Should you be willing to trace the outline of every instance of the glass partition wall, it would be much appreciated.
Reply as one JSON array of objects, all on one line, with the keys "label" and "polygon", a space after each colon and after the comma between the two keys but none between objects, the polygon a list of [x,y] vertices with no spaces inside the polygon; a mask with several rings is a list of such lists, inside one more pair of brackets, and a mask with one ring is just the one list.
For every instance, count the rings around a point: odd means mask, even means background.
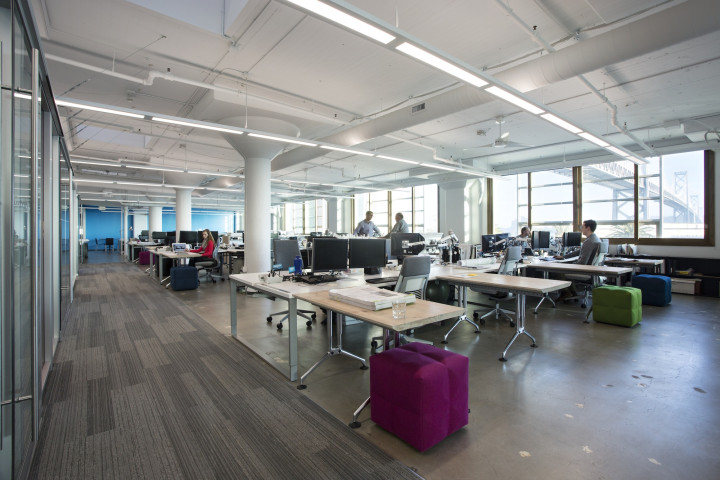
[{"label": "glass partition wall", "polygon": [[[36,442],[40,423],[42,391],[58,340],[62,316],[67,310],[72,273],[69,268],[70,232],[67,221],[61,229],[61,210],[67,220],[71,216],[68,206],[71,176],[60,125],[41,60],[40,45],[32,24],[30,11],[27,1],[14,0],[0,4],[0,213],[0,433],[0,479],[25,478]],[[65,176],[64,187],[66,194],[61,196],[60,175]],[[61,263],[61,251],[68,257]]]}]

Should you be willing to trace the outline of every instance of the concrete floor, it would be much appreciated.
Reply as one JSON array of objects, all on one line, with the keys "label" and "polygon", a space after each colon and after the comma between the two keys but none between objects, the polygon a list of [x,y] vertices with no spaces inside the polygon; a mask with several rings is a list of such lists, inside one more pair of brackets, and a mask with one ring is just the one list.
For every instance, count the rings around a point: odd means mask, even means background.
[{"label": "concrete floor", "polygon": [[[362,427],[354,430],[429,479],[527,479],[639,479],[716,478],[720,467],[720,415],[717,403],[720,392],[720,320],[718,299],[675,294],[669,307],[643,306],[643,323],[632,329],[596,323],[583,324],[585,310],[576,305],[560,305],[555,310],[545,303],[537,316],[530,312],[537,299],[529,299],[527,330],[537,338],[538,349],[529,348],[527,338],[520,338],[510,350],[506,364],[497,359],[514,330],[504,322],[489,321],[477,335],[469,324],[458,325],[445,347],[439,343],[449,326],[428,326],[417,332],[417,336],[470,358],[470,424],[422,454],[371,422],[369,408],[361,414]],[[306,395],[344,423],[350,423],[354,409],[368,396],[370,370],[359,370],[359,362],[345,357],[331,357],[307,379]],[[264,320],[268,313],[285,309],[285,302],[238,294],[239,340],[287,376],[287,332]],[[167,293],[178,297],[220,331],[229,335],[229,282],[202,283],[198,290]],[[318,322],[311,329],[299,324],[300,375],[327,351],[326,329]],[[367,359],[370,354],[369,337],[380,334],[380,329],[356,322],[345,329],[344,348]]]}]

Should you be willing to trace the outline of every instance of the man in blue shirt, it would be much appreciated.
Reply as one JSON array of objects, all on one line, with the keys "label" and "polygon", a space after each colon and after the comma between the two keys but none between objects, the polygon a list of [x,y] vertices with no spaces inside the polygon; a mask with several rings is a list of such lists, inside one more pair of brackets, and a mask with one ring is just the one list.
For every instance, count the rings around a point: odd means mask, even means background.
[{"label": "man in blue shirt", "polygon": [[365,219],[359,222],[353,233],[357,236],[366,236],[370,237],[376,234],[380,236],[380,231],[371,220],[373,216],[373,211],[367,211],[366,214]]},{"label": "man in blue shirt", "polygon": [[407,223],[404,219],[403,213],[398,212],[395,216],[396,223],[393,227],[390,233],[409,233],[410,231],[409,227]]}]

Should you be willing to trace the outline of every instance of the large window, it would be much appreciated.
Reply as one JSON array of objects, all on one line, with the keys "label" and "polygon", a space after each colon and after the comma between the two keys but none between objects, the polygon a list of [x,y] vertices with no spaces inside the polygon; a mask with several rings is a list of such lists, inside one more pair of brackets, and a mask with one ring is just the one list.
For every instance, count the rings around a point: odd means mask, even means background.
[{"label": "large window", "polygon": [[549,230],[553,236],[559,236],[566,231],[573,231],[573,179],[571,167],[557,170],[538,172],[530,174],[530,218],[532,230]]},{"label": "large window", "polygon": [[512,175],[495,181],[493,185],[493,225],[490,233],[509,233],[514,235],[518,234],[521,228],[529,224],[528,211],[528,188],[527,184],[528,174]]},{"label": "large window", "polygon": [[635,172],[634,163],[627,161],[615,162],[582,167],[582,219],[594,219],[598,224],[596,232],[601,238],[634,238],[634,210]]},{"label": "large window", "polygon": [[394,215],[398,212],[403,213],[405,220],[410,226],[412,232],[438,232],[438,190],[436,184],[388,191],[381,191],[354,195],[354,220],[352,224],[353,230],[359,221],[363,219],[367,210],[374,212],[373,223],[383,232],[389,232],[394,224]]},{"label": "large window", "polygon": [[641,166],[639,170],[639,238],[649,238],[702,239],[705,235],[705,173],[703,152],[691,152],[652,158],[649,164]]}]

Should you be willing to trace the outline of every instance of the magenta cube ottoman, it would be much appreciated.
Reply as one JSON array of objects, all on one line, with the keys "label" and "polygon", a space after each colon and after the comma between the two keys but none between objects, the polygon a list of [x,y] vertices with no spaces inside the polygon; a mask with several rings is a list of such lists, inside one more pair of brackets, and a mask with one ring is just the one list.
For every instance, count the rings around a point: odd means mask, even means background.
[{"label": "magenta cube ottoman", "polygon": [[464,356],[421,343],[411,343],[370,357],[370,395],[371,417],[373,422],[396,435],[420,451],[425,451],[468,423],[468,358]]}]

